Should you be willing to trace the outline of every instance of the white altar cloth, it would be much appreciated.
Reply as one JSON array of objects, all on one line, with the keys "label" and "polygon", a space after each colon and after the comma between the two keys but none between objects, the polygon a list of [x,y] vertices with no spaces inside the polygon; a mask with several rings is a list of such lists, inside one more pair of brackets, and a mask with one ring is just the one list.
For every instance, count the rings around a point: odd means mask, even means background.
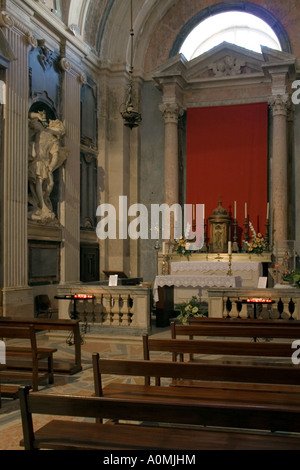
[{"label": "white altar cloth", "polygon": [[[241,287],[242,282],[241,277],[237,276],[220,275],[222,276],[212,275],[203,276],[195,275],[159,275],[161,276],[156,276],[153,289],[153,294],[155,302],[158,302],[159,298],[158,293],[158,287],[170,286],[181,287],[223,287],[227,288],[234,287]],[[227,265],[227,271],[228,269],[228,263]]]},{"label": "white altar cloth", "polygon": [[[211,274],[219,272],[222,273],[228,273],[229,265],[228,261],[181,261],[179,262],[171,262],[171,274],[184,274],[182,273],[198,274],[211,273]],[[258,262],[250,261],[241,262],[237,261],[231,263],[231,269],[234,275],[234,271],[242,272],[253,271],[258,272],[259,276],[262,276],[262,263]]]}]

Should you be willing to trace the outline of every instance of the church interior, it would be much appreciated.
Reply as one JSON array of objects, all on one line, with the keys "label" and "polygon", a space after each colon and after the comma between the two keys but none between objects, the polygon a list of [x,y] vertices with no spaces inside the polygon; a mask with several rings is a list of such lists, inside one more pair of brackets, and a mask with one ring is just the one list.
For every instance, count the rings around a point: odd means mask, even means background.
[{"label": "church interior", "polygon": [[[0,160],[1,164],[0,219],[0,425],[2,450],[44,448],[65,449],[178,449],[181,443],[183,449],[300,449],[298,420],[300,379],[296,352],[300,319],[300,188],[298,184],[300,145],[300,12],[296,0],[0,0]],[[37,423],[46,429],[37,438],[30,427],[31,408],[44,415],[58,396],[79,397],[78,406],[90,411],[79,419],[78,432],[87,436],[81,440],[68,428],[69,442],[63,437],[47,438],[56,423],[42,415]],[[130,420],[130,407],[116,417],[116,400],[129,400],[130,392],[138,408],[136,419],[142,423],[129,440],[131,423],[120,430],[103,424],[102,418]],[[146,359],[156,382],[151,397],[151,415],[143,409],[145,398],[140,391],[147,371],[138,380],[139,361]],[[154,371],[155,359],[168,386],[161,386]],[[90,418],[101,419],[88,441]],[[252,416],[243,408],[239,422],[236,409],[246,404],[253,408]],[[87,400],[95,395],[99,401],[97,412]],[[189,355],[189,361],[176,360],[178,353]],[[222,368],[219,373],[205,370],[211,365]],[[122,360],[126,382],[119,377]],[[157,424],[157,416],[165,417],[165,425]],[[68,365],[55,363],[59,354]],[[26,373],[30,378],[29,388],[23,384]],[[38,374],[43,371],[46,377],[40,384]],[[198,379],[198,386],[183,384]],[[98,415],[103,406],[109,416]],[[212,407],[207,415],[200,407]],[[225,420],[223,407],[230,407]],[[79,416],[70,414],[73,424]],[[173,412],[166,413],[173,402]]]}]

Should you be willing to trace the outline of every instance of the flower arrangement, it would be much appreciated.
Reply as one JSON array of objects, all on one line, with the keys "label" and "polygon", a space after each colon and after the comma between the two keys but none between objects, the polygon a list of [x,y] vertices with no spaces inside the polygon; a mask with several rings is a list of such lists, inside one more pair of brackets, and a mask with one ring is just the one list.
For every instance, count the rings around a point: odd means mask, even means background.
[{"label": "flower arrangement", "polygon": [[191,254],[191,251],[189,250],[190,242],[183,236],[181,236],[176,242],[175,250],[178,254],[187,256]]},{"label": "flower arrangement", "polygon": [[181,323],[185,324],[190,317],[208,317],[208,306],[207,302],[200,301],[202,299],[195,296],[193,296],[190,301],[175,305],[175,310],[179,310],[180,312],[177,318]]},{"label": "flower arrangement", "polygon": [[296,269],[296,270],[288,274],[283,276],[283,280],[286,281],[293,283],[295,287],[296,287],[300,288],[300,270],[298,269]]},{"label": "flower arrangement", "polygon": [[189,249],[191,243],[189,239],[190,228],[190,224],[188,223],[187,222],[186,232],[185,230],[185,235],[174,241],[176,242],[174,251],[178,254],[187,256],[191,255],[192,251],[190,250]]},{"label": "flower arrangement", "polygon": [[252,238],[250,243],[246,242],[248,246],[248,253],[253,254],[251,253],[260,254],[266,249],[266,247],[265,241],[261,233],[256,234],[256,233],[253,226],[251,222],[249,222],[249,227],[252,233]]}]

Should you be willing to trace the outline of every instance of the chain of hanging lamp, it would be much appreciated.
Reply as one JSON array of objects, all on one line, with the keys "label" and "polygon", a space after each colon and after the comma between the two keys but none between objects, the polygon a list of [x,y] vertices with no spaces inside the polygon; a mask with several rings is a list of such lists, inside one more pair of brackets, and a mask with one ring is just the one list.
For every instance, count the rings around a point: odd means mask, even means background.
[{"label": "chain of hanging lamp", "polygon": [[130,36],[130,41],[131,51],[129,75],[129,82],[127,92],[127,96],[123,111],[121,111],[121,115],[124,121],[124,125],[131,129],[138,126],[142,119],[140,113],[134,109],[133,102],[133,41],[134,37],[133,22],[133,11],[132,0],[130,0],[130,15],[131,19]]}]

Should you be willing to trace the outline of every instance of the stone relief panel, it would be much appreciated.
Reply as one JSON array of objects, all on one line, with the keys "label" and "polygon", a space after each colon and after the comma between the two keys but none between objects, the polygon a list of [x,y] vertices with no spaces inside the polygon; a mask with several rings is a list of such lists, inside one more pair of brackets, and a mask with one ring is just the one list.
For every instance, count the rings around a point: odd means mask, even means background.
[{"label": "stone relief panel", "polygon": [[245,65],[245,61],[240,60],[239,58],[228,55],[225,58],[216,62],[211,64],[208,68],[211,75],[218,77],[238,75],[244,73]]}]

